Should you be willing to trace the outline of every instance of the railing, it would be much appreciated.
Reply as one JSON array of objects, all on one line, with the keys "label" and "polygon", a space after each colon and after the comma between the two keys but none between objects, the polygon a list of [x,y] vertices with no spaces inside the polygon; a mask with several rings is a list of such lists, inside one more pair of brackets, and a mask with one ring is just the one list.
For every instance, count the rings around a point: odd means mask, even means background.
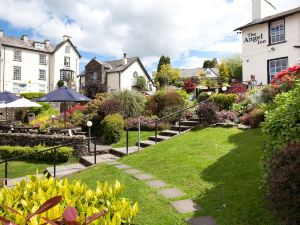
[{"label": "railing", "polygon": [[0,164],[0,165],[3,164],[5,165],[4,174],[4,184],[7,185],[8,175],[8,168],[9,162],[14,161],[23,160],[21,159],[26,159],[30,156],[32,156],[40,154],[40,153],[52,151],[53,157],[53,175],[54,179],[56,176],[57,156],[57,152],[59,148],[64,147],[70,146],[76,144],[87,142],[88,142],[88,151],[90,155],[91,153],[91,144],[93,139],[94,141],[94,164],[98,163],[97,162],[96,153],[96,139],[95,137],[91,137],[85,140],[72,142],[65,144],[49,148],[48,148],[44,150],[35,152],[28,154],[26,154],[1,161]]},{"label": "railing", "polygon": [[[182,109],[170,114],[163,117],[157,119],[148,123],[143,123],[143,125],[154,124],[155,124],[155,143],[157,143],[158,131],[158,127],[159,123],[174,116],[178,115],[178,129],[180,134],[181,132],[181,125],[182,113],[193,108],[197,107],[202,104],[208,101],[209,100],[205,100],[201,102],[192,106]],[[135,126],[131,127],[130,128],[126,127],[126,152],[128,155],[129,151],[129,130],[133,128],[137,128],[140,129],[140,125],[142,124],[139,124],[139,126]],[[140,136],[138,138],[138,143],[140,147]],[[201,122],[201,118],[199,118],[199,122]],[[140,131],[139,134],[140,135]]]}]

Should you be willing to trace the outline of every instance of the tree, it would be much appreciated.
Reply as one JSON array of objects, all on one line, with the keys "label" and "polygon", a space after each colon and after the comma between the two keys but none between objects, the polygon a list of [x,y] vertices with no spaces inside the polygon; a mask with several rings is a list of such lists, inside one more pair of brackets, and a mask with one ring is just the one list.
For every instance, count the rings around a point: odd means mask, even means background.
[{"label": "tree", "polygon": [[227,81],[229,78],[229,70],[226,64],[222,62],[219,66],[220,76],[223,81]]},{"label": "tree", "polygon": [[97,93],[103,93],[107,92],[107,86],[103,84],[99,84],[93,81],[88,81],[90,82],[87,82],[84,88],[85,95],[90,98],[94,99]]},{"label": "tree", "polygon": [[58,88],[65,86],[64,85],[64,81],[63,80],[59,80],[57,83]]},{"label": "tree", "polygon": [[146,78],[145,80],[144,76],[140,76],[137,78],[136,85],[140,90],[146,90],[147,89],[146,84]]},{"label": "tree", "polygon": [[170,59],[170,57],[167,57],[163,55],[164,56],[161,56],[157,67],[157,71],[158,73],[161,69],[162,65],[170,64],[169,65],[171,64]]},{"label": "tree", "polygon": [[211,59],[213,60],[205,60],[203,63],[203,68],[213,68],[219,65],[218,64],[218,63],[216,58]]},{"label": "tree", "polygon": [[164,64],[163,66],[162,64],[160,71],[155,73],[155,82],[158,83],[159,81],[158,77],[159,78],[161,76],[168,76],[169,78],[169,83],[173,83],[178,80],[179,80],[179,70],[174,68],[172,68],[170,64]]},{"label": "tree", "polygon": [[222,63],[226,64],[227,67],[229,71],[230,77],[231,78],[237,79],[241,81],[242,81],[242,59],[240,55],[238,54],[237,54],[230,57],[223,59]]}]

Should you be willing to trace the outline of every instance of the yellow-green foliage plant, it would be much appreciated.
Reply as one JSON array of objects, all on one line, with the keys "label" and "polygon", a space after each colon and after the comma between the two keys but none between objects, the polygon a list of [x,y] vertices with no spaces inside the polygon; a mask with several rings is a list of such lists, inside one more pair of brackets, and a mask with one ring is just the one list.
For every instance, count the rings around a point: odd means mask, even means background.
[{"label": "yellow-green foliage plant", "polygon": [[[51,178],[39,178],[36,176],[28,176],[28,181],[26,182],[23,180],[10,190],[6,187],[3,187],[0,191],[0,216],[4,217],[9,220],[17,224],[26,224],[26,223],[24,216],[29,215],[37,211],[39,207],[45,203],[48,200],[56,196],[62,196],[62,200],[54,207],[38,215],[33,216],[27,223],[31,225],[38,225],[43,224],[46,222],[43,217],[52,220],[56,220],[57,218],[61,218],[66,208],[71,206],[76,208],[78,212],[78,220],[81,225],[85,223],[86,218],[103,211],[107,212],[104,216],[94,221],[92,224],[99,225],[119,225],[132,224],[134,219],[138,212],[138,203],[133,204],[127,199],[120,197],[123,187],[117,180],[112,186],[106,182],[103,183],[97,182],[97,186],[95,190],[88,189],[87,186],[79,181],[74,181],[70,182],[66,179],[62,180]],[[13,209],[20,213],[21,215],[13,213],[11,209]]]}]

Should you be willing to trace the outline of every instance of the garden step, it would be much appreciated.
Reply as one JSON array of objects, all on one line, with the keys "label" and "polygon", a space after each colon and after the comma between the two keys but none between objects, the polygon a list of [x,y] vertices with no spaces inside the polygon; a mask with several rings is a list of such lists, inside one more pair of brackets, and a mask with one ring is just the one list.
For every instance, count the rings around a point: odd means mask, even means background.
[{"label": "garden step", "polygon": [[[79,163],[73,163],[75,164],[71,164],[56,166],[56,177],[61,177],[69,175],[80,171],[85,169],[87,167]],[[53,166],[46,168],[46,174],[47,172],[50,176],[54,176],[54,170]]]},{"label": "garden step", "polygon": [[150,136],[148,139],[152,141],[155,141],[157,139],[158,142],[166,140],[172,138],[169,136],[158,135],[157,138],[154,136]]},{"label": "garden step", "polygon": [[[138,152],[138,146],[129,146],[128,149],[128,154],[127,153],[126,147],[112,148],[111,148],[109,152],[114,155],[116,156],[120,156],[120,157],[130,154],[132,154]],[[142,150],[142,148],[139,149]]]},{"label": "garden step", "polygon": [[199,121],[192,121],[189,120],[185,121],[181,121],[181,125],[188,126],[195,126],[199,124]]},{"label": "garden step", "polygon": [[[23,180],[27,181],[30,179],[26,176],[24,177],[13,178],[11,179],[7,179],[7,187],[10,189],[14,187],[16,182],[19,183]],[[41,178],[45,175],[41,174],[36,174],[34,175],[40,178]]]},{"label": "garden step", "polygon": [[[96,155],[96,164],[101,164],[118,160],[119,158],[120,157],[110,154],[99,154],[101,155]],[[87,166],[90,166],[94,164],[94,157],[93,155],[91,156],[87,156],[81,157],[80,162],[81,160],[81,163]]]},{"label": "garden step", "polygon": [[141,147],[146,147],[151,146],[156,144],[155,141],[145,140],[146,141],[141,141],[140,144]]},{"label": "garden step", "polygon": [[173,130],[179,131],[180,128],[182,132],[183,131],[193,128],[193,126],[187,126],[181,125],[179,128],[179,125],[175,125],[171,127],[171,130]]},{"label": "garden step", "polygon": [[192,118],[188,119],[188,121],[198,122],[199,124],[199,118]]},{"label": "garden step", "polygon": [[174,136],[179,134],[179,131],[173,130],[164,130],[159,133],[159,134],[163,136],[171,136],[169,137]]}]

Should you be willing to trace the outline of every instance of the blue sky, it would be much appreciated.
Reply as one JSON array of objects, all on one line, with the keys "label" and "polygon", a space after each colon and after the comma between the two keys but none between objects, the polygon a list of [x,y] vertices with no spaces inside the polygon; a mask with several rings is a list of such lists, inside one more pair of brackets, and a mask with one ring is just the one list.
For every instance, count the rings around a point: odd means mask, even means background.
[{"label": "blue sky", "polygon": [[[129,57],[139,56],[149,72],[154,71],[161,55],[170,55],[173,67],[184,68],[190,68],[201,67],[204,60],[215,57],[219,59],[241,53],[241,36],[232,31],[237,27],[251,21],[251,0],[188,0],[184,1],[180,0],[125,0],[10,0],[0,0],[0,29],[4,30],[5,35],[20,37],[24,34],[29,35],[30,39],[43,41],[48,38],[52,44],[59,43],[65,34],[70,36],[82,55],[81,64],[81,70],[87,62],[94,57],[102,61],[120,58],[125,51]],[[299,0],[270,0],[278,8],[277,12],[299,6]],[[264,14],[268,15],[276,12],[265,4],[262,9]]]}]

